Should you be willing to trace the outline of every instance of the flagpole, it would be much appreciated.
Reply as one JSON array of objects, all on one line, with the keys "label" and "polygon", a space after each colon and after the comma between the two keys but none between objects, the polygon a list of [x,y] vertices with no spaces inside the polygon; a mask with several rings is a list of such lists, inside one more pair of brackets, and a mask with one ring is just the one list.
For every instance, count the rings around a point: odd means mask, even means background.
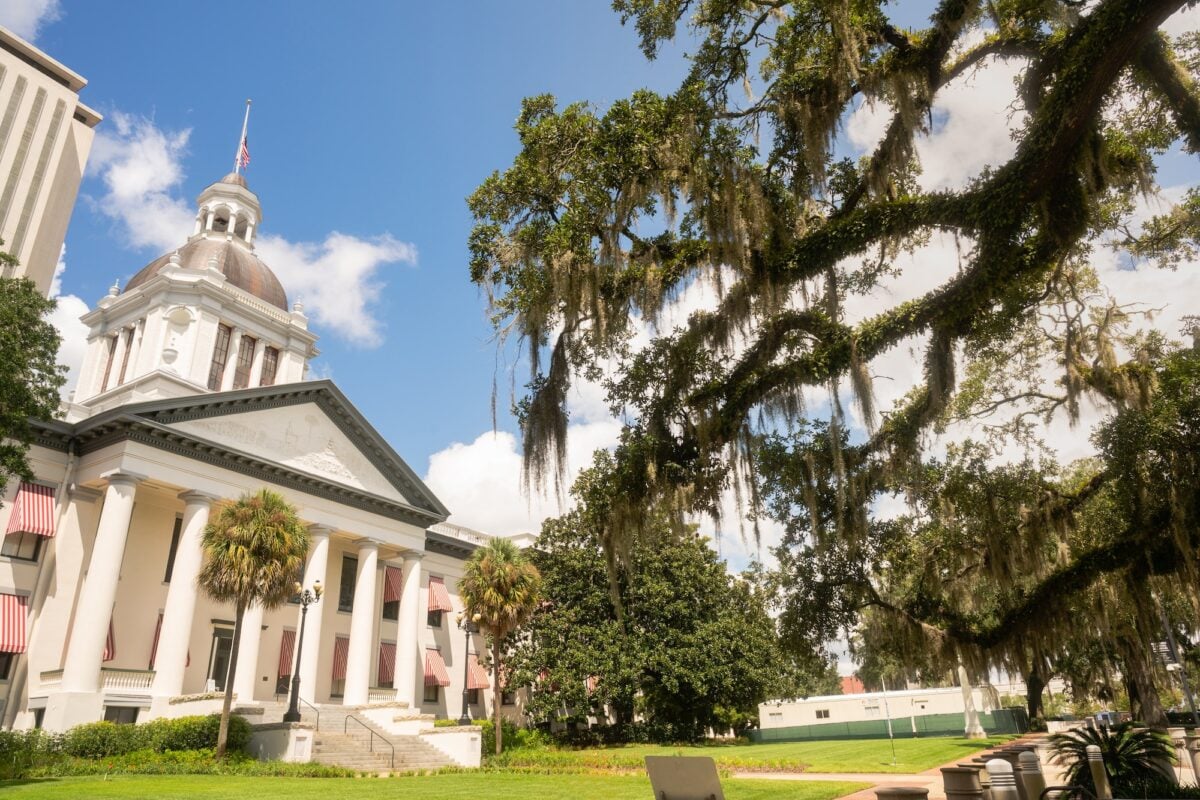
[{"label": "flagpole", "polygon": [[251,100],[247,99],[246,104],[246,108],[242,131],[239,140],[235,154],[235,165],[234,174],[239,174],[241,165],[241,154],[243,143],[245,142],[248,128],[248,120],[251,104]]}]

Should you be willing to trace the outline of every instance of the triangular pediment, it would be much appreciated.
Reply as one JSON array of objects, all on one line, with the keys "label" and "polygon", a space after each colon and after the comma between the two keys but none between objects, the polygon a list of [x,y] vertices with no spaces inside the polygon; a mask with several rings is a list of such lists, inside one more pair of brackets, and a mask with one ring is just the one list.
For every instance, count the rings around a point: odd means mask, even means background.
[{"label": "triangular pediment", "polygon": [[431,522],[447,518],[449,511],[331,381],[312,381],[293,384],[200,395],[128,405],[98,415],[79,425],[81,435],[97,435],[119,420],[142,420],[156,430],[177,432],[212,456],[213,447],[228,448],[229,459],[242,463],[256,462],[255,470],[303,475],[396,505]]},{"label": "triangular pediment", "polygon": [[287,407],[256,410],[175,422],[170,426],[190,435],[246,453],[264,461],[276,463],[307,474],[411,505],[411,499],[400,491],[370,460],[360,447],[315,403],[304,403]]}]

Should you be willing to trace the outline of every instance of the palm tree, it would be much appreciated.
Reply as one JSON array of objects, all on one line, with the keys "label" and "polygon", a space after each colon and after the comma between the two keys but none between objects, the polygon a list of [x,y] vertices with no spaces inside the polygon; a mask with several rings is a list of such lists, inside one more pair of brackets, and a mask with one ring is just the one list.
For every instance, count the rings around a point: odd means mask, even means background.
[{"label": "palm tree", "polygon": [[458,587],[466,617],[474,621],[489,639],[492,647],[494,728],[496,755],[500,754],[502,749],[501,704],[501,647],[504,640],[528,620],[540,602],[541,577],[536,567],[510,540],[497,538],[475,551],[467,562]]},{"label": "palm tree", "polygon": [[1066,768],[1066,781],[1069,785],[1086,787],[1089,791],[1095,791],[1087,756],[1087,746],[1095,745],[1099,746],[1112,791],[1120,796],[1132,796],[1122,793],[1122,787],[1159,780],[1165,777],[1160,765],[1171,761],[1175,755],[1175,747],[1165,733],[1135,727],[1134,722],[1122,722],[1111,727],[1079,728],[1050,737],[1054,760]]},{"label": "palm tree", "polygon": [[295,509],[279,494],[264,488],[223,507],[218,517],[205,528],[202,544],[206,559],[197,583],[215,601],[232,603],[235,607],[235,623],[216,751],[217,758],[224,757],[244,612],[256,602],[266,609],[277,607],[294,593],[296,577],[304,563],[309,544],[308,529],[300,522]]}]

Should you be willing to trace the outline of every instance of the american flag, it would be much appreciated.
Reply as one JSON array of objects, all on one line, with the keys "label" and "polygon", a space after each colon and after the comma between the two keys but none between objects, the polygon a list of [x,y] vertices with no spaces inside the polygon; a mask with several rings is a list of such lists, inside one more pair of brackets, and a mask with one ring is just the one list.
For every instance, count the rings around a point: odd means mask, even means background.
[{"label": "american flag", "polygon": [[237,161],[238,168],[244,168],[248,166],[250,162],[250,153],[248,147],[248,137],[243,137],[239,151]]}]

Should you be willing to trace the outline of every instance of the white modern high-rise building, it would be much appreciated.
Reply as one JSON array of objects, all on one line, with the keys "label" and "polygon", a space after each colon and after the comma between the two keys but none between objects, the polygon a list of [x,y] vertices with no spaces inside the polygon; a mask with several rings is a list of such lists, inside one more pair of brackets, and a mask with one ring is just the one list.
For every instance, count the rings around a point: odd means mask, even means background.
[{"label": "white modern high-rise building", "polygon": [[94,136],[94,129],[102,117],[79,100],[79,92],[88,83],[84,78],[8,30],[0,26],[0,238],[4,243],[0,249],[18,258],[18,266],[4,269],[3,277],[29,277],[43,293],[48,293]]}]

